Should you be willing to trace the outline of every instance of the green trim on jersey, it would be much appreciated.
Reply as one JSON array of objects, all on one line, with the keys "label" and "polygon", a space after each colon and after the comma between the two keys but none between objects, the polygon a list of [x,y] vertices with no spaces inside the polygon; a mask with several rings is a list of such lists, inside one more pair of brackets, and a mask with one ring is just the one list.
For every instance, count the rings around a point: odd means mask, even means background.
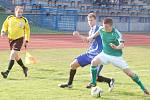
[{"label": "green trim on jersey", "polygon": [[99,32],[102,39],[103,48],[103,52],[109,55],[114,56],[122,56],[122,50],[120,49],[115,49],[111,48],[110,43],[112,43],[116,45],[117,47],[119,45],[122,40],[123,42],[122,37],[121,33],[117,30],[118,29],[113,28],[112,32],[106,32],[103,27]]}]

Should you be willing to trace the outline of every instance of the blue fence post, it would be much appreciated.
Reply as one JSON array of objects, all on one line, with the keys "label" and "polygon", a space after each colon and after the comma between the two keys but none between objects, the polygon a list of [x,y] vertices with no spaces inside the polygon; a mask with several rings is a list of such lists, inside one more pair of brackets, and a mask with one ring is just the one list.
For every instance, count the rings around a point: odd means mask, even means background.
[{"label": "blue fence post", "polygon": [[132,31],[131,30],[130,28],[131,26],[130,27],[131,23],[131,18],[132,17],[128,16],[129,21],[128,22],[128,32]]}]

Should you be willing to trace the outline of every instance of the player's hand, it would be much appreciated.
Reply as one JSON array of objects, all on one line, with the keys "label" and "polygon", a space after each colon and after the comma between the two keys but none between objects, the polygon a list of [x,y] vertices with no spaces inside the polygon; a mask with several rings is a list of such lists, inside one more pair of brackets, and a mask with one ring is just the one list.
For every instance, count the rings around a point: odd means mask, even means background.
[{"label": "player's hand", "polygon": [[112,47],[110,48],[117,49],[117,46],[112,43],[108,44]]},{"label": "player's hand", "polygon": [[6,34],[6,32],[2,31],[1,33],[1,37],[4,37]]},{"label": "player's hand", "polygon": [[78,37],[80,36],[80,33],[78,31],[74,31],[73,34],[73,36]]},{"label": "player's hand", "polygon": [[87,37],[87,41],[90,42],[93,40],[93,37]]}]

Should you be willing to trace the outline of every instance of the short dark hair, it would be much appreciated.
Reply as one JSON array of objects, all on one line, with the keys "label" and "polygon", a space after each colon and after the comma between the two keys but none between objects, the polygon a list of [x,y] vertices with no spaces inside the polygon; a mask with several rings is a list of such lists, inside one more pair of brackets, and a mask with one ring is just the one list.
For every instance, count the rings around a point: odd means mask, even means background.
[{"label": "short dark hair", "polygon": [[112,18],[107,17],[105,18],[104,18],[103,22],[104,24],[108,24],[113,25],[113,21]]},{"label": "short dark hair", "polygon": [[96,19],[96,15],[93,11],[92,13],[89,13],[87,17],[88,18],[92,18]]}]

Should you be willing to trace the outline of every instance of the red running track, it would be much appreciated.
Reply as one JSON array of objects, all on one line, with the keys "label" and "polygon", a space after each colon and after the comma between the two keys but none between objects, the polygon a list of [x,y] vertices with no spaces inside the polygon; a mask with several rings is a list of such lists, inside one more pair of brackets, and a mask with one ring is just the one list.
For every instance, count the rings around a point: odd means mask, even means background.
[{"label": "red running track", "polygon": [[[89,45],[87,43],[83,43],[83,41],[77,38],[72,36],[73,35],[31,35],[31,39],[29,43],[29,46],[27,46],[31,49],[43,49],[60,48],[85,48]],[[150,34],[123,34],[123,36],[125,40],[125,45],[128,46],[150,46]],[[0,50],[5,50],[9,49],[9,46],[7,38],[0,38]]]}]

